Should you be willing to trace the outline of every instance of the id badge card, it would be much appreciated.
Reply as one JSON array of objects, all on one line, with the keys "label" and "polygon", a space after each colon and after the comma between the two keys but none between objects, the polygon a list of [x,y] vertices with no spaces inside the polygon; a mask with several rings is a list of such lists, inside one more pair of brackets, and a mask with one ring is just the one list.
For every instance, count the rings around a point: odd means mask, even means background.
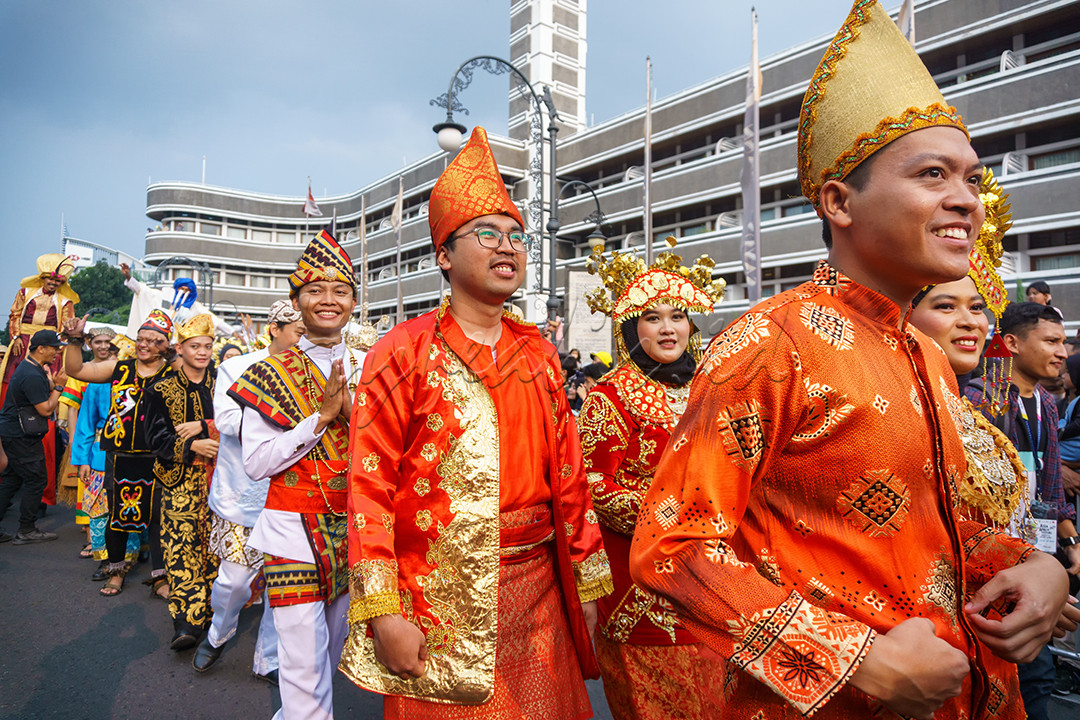
[{"label": "id badge card", "polygon": [[1026,468],[1029,512],[1021,519],[1019,526],[1021,539],[1034,546],[1041,551],[1054,554],[1057,548],[1057,518],[1039,517],[1048,513],[1036,511],[1040,508],[1046,509],[1045,503],[1037,501],[1037,479],[1035,459],[1033,452],[1026,451],[1017,453]]}]

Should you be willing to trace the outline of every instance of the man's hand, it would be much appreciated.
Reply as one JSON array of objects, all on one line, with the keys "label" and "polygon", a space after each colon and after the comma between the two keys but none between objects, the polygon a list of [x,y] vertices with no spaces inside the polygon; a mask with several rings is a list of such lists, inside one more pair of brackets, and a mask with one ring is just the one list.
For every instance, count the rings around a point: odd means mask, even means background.
[{"label": "man's hand", "polygon": [[925,618],[915,617],[900,623],[887,633],[878,635],[866,656],[851,680],[851,684],[858,689],[881,700],[890,710],[904,716],[928,720],[947,700],[960,694],[963,680],[970,671],[970,664],[966,655],[935,635],[934,623]]},{"label": "man's hand", "polygon": [[1065,634],[1074,630],[1080,625],[1080,608],[1076,608],[1077,598],[1070,595],[1057,621],[1053,634],[1057,638],[1063,638]]},{"label": "man's hand", "polygon": [[581,605],[590,640],[594,636],[598,620],[597,601],[589,601]]},{"label": "man's hand", "polygon": [[198,436],[203,431],[203,426],[201,421],[189,421],[176,426],[175,429],[177,436],[183,439],[188,439]]},{"label": "man's hand", "polygon": [[1067,496],[1071,497],[1075,496],[1080,489],[1080,473],[1063,463],[1061,469],[1061,473],[1064,490]]},{"label": "man's hand", "polygon": [[389,672],[405,679],[418,678],[424,675],[426,671],[427,648],[425,635],[418,627],[401,616],[396,614],[373,617],[370,621],[373,632],[376,659],[387,668]]},{"label": "man's hand", "polygon": [[85,484],[89,478],[91,469],[89,465],[78,465],[76,469],[79,480]]},{"label": "man's hand", "polygon": [[215,458],[218,451],[218,441],[210,439],[200,439],[192,442],[191,449],[197,455],[208,458]]},{"label": "man's hand", "polygon": [[319,416],[319,421],[316,428],[316,432],[321,432],[341,414],[351,408],[351,403],[347,404],[347,384],[345,376],[343,359],[338,359],[333,361],[328,375]]},{"label": "man's hand", "polygon": [[1071,564],[1067,569],[1068,574],[1075,575],[1080,574],[1080,545],[1072,545],[1064,548],[1064,552]]},{"label": "man's hand", "polygon": [[17,336],[11,340],[9,347],[9,353],[14,355],[18,355],[22,353],[23,347],[23,342],[21,336]]},{"label": "man's hand", "polygon": [[85,333],[85,326],[89,315],[87,314],[81,318],[75,317],[64,320],[63,325],[63,333],[70,338],[81,338]]},{"label": "man's hand", "polygon": [[[1035,551],[1021,564],[1000,571],[976,592],[964,610],[977,636],[998,656],[1011,662],[1024,663],[1032,661],[1048,641],[1062,612],[1068,593],[1068,579],[1060,564],[1052,555]],[[978,614],[1000,598],[1013,602],[1013,610],[1001,620],[990,620]]]},{"label": "man's hand", "polygon": [[50,383],[57,386],[65,386],[68,380],[68,376],[64,370],[63,365],[54,373],[49,372],[50,378]]},{"label": "man's hand", "polygon": [[126,263],[120,263],[119,267],[123,276],[125,281],[131,278],[131,273],[130,266]]}]

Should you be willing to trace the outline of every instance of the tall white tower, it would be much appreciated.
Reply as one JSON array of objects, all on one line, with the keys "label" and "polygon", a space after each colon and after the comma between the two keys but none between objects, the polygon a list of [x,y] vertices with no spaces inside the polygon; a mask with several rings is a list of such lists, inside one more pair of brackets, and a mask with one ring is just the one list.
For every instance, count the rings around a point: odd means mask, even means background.
[{"label": "tall white tower", "polygon": [[[511,0],[510,27],[510,62],[521,70],[539,94],[543,85],[549,86],[560,118],[560,138],[586,127],[585,91],[586,87],[586,0]],[[527,139],[529,135],[530,100],[516,91],[511,79],[509,110],[509,135],[515,139]]]}]

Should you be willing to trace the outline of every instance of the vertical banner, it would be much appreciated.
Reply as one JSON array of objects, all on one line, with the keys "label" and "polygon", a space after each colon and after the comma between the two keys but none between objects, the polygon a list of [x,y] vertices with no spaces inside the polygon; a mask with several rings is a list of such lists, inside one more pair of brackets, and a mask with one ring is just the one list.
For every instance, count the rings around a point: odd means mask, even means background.
[{"label": "vertical banner", "polygon": [[746,109],[744,119],[744,145],[743,162],[740,178],[743,205],[741,249],[746,285],[747,298],[752,306],[761,300],[760,200],[759,145],[759,115],[762,79],[758,60],[757,21],[756,11],[752,10],[752,55],[747,81]]},{"label": "vertical banner", "polygon": [[914,48],[916,42],[914,14],[914,0],[904,0],[900,10],[896,21],[899,28]]}]

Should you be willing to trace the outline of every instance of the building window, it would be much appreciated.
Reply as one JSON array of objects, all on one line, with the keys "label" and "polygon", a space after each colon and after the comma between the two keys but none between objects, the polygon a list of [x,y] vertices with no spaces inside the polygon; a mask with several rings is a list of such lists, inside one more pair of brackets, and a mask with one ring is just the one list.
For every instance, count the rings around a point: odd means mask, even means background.
[{"label": "building window", "polygon": [[252,229],[251,234],[251,238],[253,242],[266,243],[272,243],[272,235],[270,231]]},{"label": "building window", "polygon": [[294,244],[296,241],[296,234],[293,232],[283,232],[279,231],[277,234],[277,241],[282,244]]},{"label": "building window", "polygon": [[1067,254],[1044,256],[1037,256],[1033,258],[1033,270],[1037,272],[1065,269],[1070,269],[1080,267],[1080,253],[1071,253]]},{"label": "building window", "polygon": [[247,237],[247,229],[243,227],[228,226],[227,231],[227,237],[234,239],[238,239],[245,240]]},{"label": "building window", "polygon": [[174,221],[173,229],[177,232],[188,232],[194,230],[194,223],[190,222],[180,221]]},{"label": "building window", "polygon": [[257,275],[251,275],[251,286],[258,288],[271,288],[271,279],[269,276]]},{"label": "building window", "polygon": [[245,277],[243,274],[231,273],[225,273],[225,285],[240,287],[245,287]]},{"label": "building window", "polygon": [[202,234],[213,235],[220,235],[221,230],[221,226],[216,224],[207,223],[203,222],[204,223],[200,223],[200,231]]}]

